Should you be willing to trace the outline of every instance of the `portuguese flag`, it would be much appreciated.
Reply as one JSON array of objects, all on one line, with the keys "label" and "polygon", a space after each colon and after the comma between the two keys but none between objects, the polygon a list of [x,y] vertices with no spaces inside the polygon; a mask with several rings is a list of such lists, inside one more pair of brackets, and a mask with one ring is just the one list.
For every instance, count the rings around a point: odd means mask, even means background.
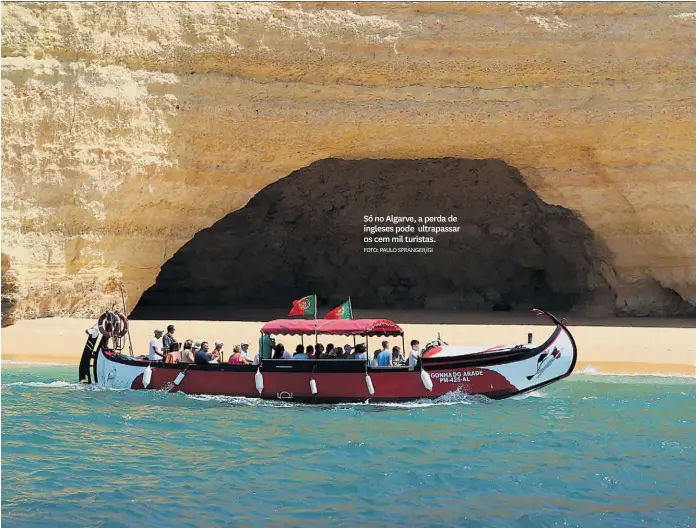
[{"label": "portuguese flag", "polygon": [[316,316],[316,295],[310,295],[297,300],[293,300],[293,306],[288,316],[309,315]]},{"label": "portuguese flag", "polygon": [[327,313],[324,318],[327,319],[352,319],[352,307],[350,299],[343,304]]}]

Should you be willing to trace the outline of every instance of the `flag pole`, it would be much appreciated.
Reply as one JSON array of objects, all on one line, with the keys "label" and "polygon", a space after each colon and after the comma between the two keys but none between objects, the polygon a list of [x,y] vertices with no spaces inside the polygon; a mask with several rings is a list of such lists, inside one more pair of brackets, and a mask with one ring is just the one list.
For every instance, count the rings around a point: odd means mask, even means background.
[{"label": "flag pole", "polygon": [[[353,319],[353,315],[352,304],[350,296],[349,297],[349,301],[348,299],[350,311],[350,317],[351,321]],[[356,345],[356,337],[357,336],[353,335],[354,341],[354,343],[353,347],[355,351]]]},{"label": "flag pole", "polygon": [[314,295],[314,310],[315,330],[315,356],[318,360],[318,356],[316,356],[316,349],[318,342],[317,326],[316,322],[317,318],[317,298],[316,294],[312,294]]}]

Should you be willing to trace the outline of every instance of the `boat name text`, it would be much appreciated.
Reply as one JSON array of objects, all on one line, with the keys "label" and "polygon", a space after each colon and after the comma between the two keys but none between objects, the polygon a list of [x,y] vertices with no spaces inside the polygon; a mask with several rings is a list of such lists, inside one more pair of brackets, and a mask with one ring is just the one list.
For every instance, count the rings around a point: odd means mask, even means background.
[{"label": "boat name text", "polygon": [[431,379],[437,379],[441,383],[451,383],[468,382],[470,377],[481,376],[483,375],[483,371],[479,370],[474,370],[470,371],[429,372]]}]

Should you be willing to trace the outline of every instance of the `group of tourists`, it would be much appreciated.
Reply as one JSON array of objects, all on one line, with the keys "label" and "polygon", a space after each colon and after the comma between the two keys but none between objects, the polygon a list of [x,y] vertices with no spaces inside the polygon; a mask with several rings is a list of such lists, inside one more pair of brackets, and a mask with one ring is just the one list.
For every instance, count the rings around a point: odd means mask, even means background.
[{"label": "group of tourists", "polygon": [[[148,357],[152,361],[163,361],[167,363],[190,363],[203,364],[224,362],[223,341],[215,341],[212,350],[208,341],[186,339],[183,344],[179,343],[174,336],[176,330],[174,325],[168,325],[166,335],[159,329],[154,329],[154,337],[150,340]],[[248,357],[248,343],[243,341],[238,345],[234,345],[232,354],[228,360],[229,364],[247,364],[251,362]]]},{"label": "group of tourists", "polygon": [[388,341],[382,341],[382,350],[375,350],[373,353],[373,358],[370,365],[374,367],[379,366],[400,366],[407,365],[412,367],[416,365],[418,359],[421,355],[420,345],[418,340],[412,340],[410,343],[411,348],[408,357],[404,356],[399,346],[394,346],[390,352]]},{"label": "group of tourists", "polygon": [[[298,359],[302,360],[333,359],[344,359],[367,360],[367,347],[364,343],[357,344],[354,349],[350,344],[346,344],[342,347],[337,347],[332,343],[327,344],[325,348],[323,344],[303,346],[298,344],[293,355],[283,345],[279,343],[274,347],[272,359]],[[382,348],[374,351],[370,366],[401,366],[405,365],[414,366],[421,353],[418,340],[411,340],[411,348],[408,358],[404,356],[399,346],[393,346],[390,351],[388,340],[381,343]]]},{"label": "group of tourists", "polygon": [[[182,346],[174,336],[176,330],[174,325],[168,325],[166,335],[159,329],[154,329],[154,337],[149,341],[149,361],[163,361],[167,363],[184,363],[207,364],[224,362],[223,341],[215,341],[214,348],[211,349],[208,341],[186,339]],[[341,347],[330,343],[325,346],[319,343],[315,346],[298,344],[293,355],[286,349],[281,342],[273,347],[273,354],[271,359],[296,360],[350,359],[367,361],[367,346],[363,343],[358,344],[353,348],[349,343]],[[381,342],[382,348],[374,351],[370,363],[372,367],[415,366],[421,354],[418,340],[412,340],[408,357],[404,356],[399,346],[390,347],[387,340]],[[227,363],[241,365],[258,364],[258,353],[252,361],[249,357],[248,342],[242,341],[239,345],[235,345]]]}]

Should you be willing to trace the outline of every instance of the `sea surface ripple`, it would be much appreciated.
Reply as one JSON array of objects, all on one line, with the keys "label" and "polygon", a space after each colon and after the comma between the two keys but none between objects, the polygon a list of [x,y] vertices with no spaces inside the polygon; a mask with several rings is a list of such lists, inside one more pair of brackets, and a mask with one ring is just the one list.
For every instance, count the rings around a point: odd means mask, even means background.
[{"label": "sea surface ripple", "polygon": [[339,526],[574,527],[690,527],[696,523],[696,428],[695,421],[696,383],[693,379],[577,375],[530,395],[499,401],[453,395],[434,402],[419,401],[407,404],[314,406],[220,397],[198,397],[149,391],[107,390],[76,385],[76,368],[50,366],[2,369],[2,527],[117,526]]}]

